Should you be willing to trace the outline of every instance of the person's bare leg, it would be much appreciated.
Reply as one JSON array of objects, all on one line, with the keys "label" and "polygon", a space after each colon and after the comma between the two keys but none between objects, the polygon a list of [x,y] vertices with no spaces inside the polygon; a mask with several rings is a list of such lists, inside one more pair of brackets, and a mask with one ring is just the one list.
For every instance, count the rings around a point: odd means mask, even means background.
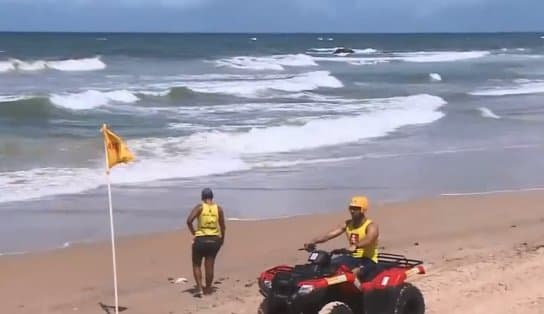
[{"label": "person's bare leg", "polygon": [[212,291],[212,286],[214,275],[214,269],[215,257],[206,257],[204,262],[205,266],[205,280],[206,284],[204,288],[204,293],[209,295]]},{"label": "person's bare leg", "polygon": [[193,261],[193,273],[196,285],[196,289],[197,289],[196,293],[199,294],[201,294],[203,289],[202,284],[202,280],[201,261],[203,260],[200,260],[200,263],[197,263]]}]

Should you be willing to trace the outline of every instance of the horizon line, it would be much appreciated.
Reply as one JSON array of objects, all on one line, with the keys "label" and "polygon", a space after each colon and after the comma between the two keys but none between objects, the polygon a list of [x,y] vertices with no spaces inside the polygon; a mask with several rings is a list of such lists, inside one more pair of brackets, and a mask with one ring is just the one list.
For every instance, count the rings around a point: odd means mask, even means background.
[{"label": "horizon line", "polygon": [[17,33],[26,34],[30,33],[49,34],[162,34],[185,35],[189,34],[212,35],[242,35],[251,34],[280,35],[286,35],[309,34],[307,35],[346,34],[375,35],[403,35],[426,34],[525,34],[544,33],[544,30],[518,31],[446,31],[394,32],[312,32],[301,31],[287,32],[259,31],[260,32],[237,32],[233,31],[227,32],[197,31],[61,31],[41,30],[37,31],[23,30],[0,30],[0,34],[5,33]]}]

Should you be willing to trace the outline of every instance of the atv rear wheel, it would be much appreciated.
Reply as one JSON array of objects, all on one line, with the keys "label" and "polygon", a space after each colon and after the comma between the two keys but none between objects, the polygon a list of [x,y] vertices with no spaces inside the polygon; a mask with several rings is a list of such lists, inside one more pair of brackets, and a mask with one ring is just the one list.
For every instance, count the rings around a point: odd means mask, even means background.
[{"label": "atv rear wheel", "polygon": [[396,299],[393,300],[394,307],[391,313],[394,314],[425,314],[425,304],[423,296],[420,290],[416,287],[408,283],[406,283],[401,286],[396,294]]},{"label": "atv rear wheel", "polygon": [[320,314],[353,314],[353,312],[351,308],[346,304],[341,302],[330,302],[321,308],[321,310],[317,313]]}]

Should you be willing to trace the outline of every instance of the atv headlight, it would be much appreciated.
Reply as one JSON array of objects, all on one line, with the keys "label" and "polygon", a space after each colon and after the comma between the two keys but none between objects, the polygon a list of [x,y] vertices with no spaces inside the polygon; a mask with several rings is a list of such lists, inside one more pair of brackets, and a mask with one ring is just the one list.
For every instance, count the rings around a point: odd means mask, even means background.
[{"label": "atv headlight", "polygon": [[271,289],[272,285],[272,284],[271,280],[264,280],[263,283],[264,287],[268,289]]},{"label": "atv headlight", "polygon": [[299,287],[298,293],[302,295],[311,293],[313,291],[314,287],[311,285],[303,285]]}]

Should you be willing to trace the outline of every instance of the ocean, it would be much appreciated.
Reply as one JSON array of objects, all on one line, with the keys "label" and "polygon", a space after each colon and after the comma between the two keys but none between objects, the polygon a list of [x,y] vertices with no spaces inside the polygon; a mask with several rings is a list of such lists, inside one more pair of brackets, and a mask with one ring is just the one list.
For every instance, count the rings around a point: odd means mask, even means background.
[{"label": "ocean", "polygon": [[[259,219],[344,210],[351,194],[366,194],[376,203],[450,194],[537,188],[544,186],[542,135],[544,131],[544,33],[458,34],[132,34],[110,33],[0,33],[0,250],[3,254],[68,246],[75,242],[107,239],[109,232],[103,142],[99,129],[104,122],[125,139],[137,158],[133,163],[114,168],[111,175],[116,227],[122,235],[183,228],[187,213],[199,200],[200,188],[211,186],[230,219]],[[353,48],[353,53],[333,54],[337,47]]]}]

